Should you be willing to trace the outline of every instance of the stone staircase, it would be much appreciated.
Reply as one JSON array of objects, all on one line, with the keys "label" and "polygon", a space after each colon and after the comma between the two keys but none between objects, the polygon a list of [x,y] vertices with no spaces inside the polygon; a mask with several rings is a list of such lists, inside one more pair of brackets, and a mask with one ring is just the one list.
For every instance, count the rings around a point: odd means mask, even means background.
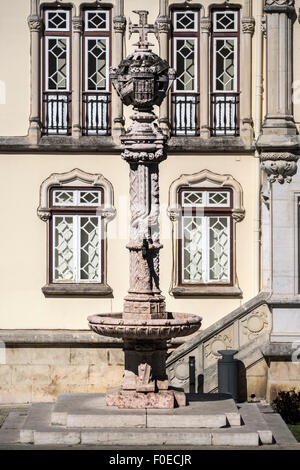
[{"label": "stone staircase", "polygon": [[[266,395],[267,377],[268,368],[261,349],[265,345],[269,343],[269,335],[271,328],[271,315],[268,303],[269,293],[261,292],[255,297],[221,319],[203,331],[194,335],[171,353],[167,362],[167,371],[171,386],[183,388],[187,392],[206,393],[218,391],[217,374],[217,362],[220,357],[217,351],[223,349],[235,349],[239,351],[234,357],[239,360],[239,377],[240,401],[265,399]],[[191,360],[195,363],[194,370],[190,366]]]}]

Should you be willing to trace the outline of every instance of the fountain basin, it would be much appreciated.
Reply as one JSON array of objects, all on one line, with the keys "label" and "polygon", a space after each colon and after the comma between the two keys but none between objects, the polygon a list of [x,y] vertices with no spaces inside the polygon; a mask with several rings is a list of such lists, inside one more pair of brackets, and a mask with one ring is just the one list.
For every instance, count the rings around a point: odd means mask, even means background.
[{"label": "fountain basin", "polygon": [[88,316],[89,327],[97,334],[107,336],[126,339],[145,340],[166,340],[177,337],[187,336],[197,331],[201,325],[202,318],[196,315],[168,312],[167,318],[161,319],[123,319],[122,312],[110,314],[99,314]]}]

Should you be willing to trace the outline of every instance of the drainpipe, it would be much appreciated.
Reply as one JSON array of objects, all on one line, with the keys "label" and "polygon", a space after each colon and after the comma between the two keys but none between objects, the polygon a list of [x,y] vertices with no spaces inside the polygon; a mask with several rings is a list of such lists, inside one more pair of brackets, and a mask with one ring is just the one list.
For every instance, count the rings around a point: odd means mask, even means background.
[{"label": "drainpipe", "polygon": [[[255,134],[255,141],[257,141],[261,131],[262,105],[262,83],[263,75],[262,77],[263,39],[263,33],[261,28],[261,24],[263,5],[263,0],[257,0],[256,39],[256,94],[255,117],[255,122],[254,126]],[[261,185],[260,160],[257,148],[255,151],[255,165],[254,176],[255,180],[254,185],[254,295],[258,294],[260,290],[260,195]]]}]

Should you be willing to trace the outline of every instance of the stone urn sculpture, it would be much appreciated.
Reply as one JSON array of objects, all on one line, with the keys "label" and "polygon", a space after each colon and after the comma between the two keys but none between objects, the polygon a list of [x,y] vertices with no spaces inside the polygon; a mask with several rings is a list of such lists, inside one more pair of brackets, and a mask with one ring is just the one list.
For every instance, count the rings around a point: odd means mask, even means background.
[{"label": "stone urn sculpture", "polygon": [[131,212],[130,241],[127,247],[130,253],[130,287],[124,302],[124,309],[122,313],[93,315],[88,317],[89,326],[95,332],[101,335],[122,338],[124,342],[125,370],[122,385],[107,390],[106,397],[106,405],[124,408],[172,408],[176,406],[184,406],[186,402],[184,393],[170,389],[166,372],[167,341],[178,336],[187,336],[197,331],[201,324],[201,318],[196,315],[170,312],[166,311],[165,299],[159,287],[159,252],[162,247],[159,240],[159,163],[167,158],[167,137],[155,122],[156,116],[153,111],[153,106],[161,104],[175,76],[174,70],[170,69],[167,63],[149,49],[150,44],[147,40],[148,33],[156,33],[155,26],[147,24],[148,11],[134,11],[140,15],[140,25],[130,25],[130,33],[139,32],[140,37],[135,51],[123,60],[117,68],[110,69],[112,82],[123,104],[133,106],[132,124],[121,139],[122,158],[128,162],[130,167],[130,208]]}]

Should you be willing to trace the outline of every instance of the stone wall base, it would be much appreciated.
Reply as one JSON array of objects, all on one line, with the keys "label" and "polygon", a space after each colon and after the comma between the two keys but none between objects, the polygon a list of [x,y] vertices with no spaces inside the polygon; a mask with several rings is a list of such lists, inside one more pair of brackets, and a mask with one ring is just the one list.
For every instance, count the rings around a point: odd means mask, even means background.
[{"label": "stone wall base", "polygon": [[37,345],[7,346],[0,365],[0,403],[54,402],[60,393],[76,392],[95,393],[105,392],[108,387],[116,386],[121,383],[124,369],[123,364],[123,352],[121,348],[104,348],[97,345],[71,345],[47,346],[39,344]]},{"label": "stone wall base", "polygon": [[268,373],[267,392],[266,397],[269,402],[272,402],[280,391],[288,391],[294,389],[298,393],[300,390],[300,362],[276,361],[271,361]]}]

